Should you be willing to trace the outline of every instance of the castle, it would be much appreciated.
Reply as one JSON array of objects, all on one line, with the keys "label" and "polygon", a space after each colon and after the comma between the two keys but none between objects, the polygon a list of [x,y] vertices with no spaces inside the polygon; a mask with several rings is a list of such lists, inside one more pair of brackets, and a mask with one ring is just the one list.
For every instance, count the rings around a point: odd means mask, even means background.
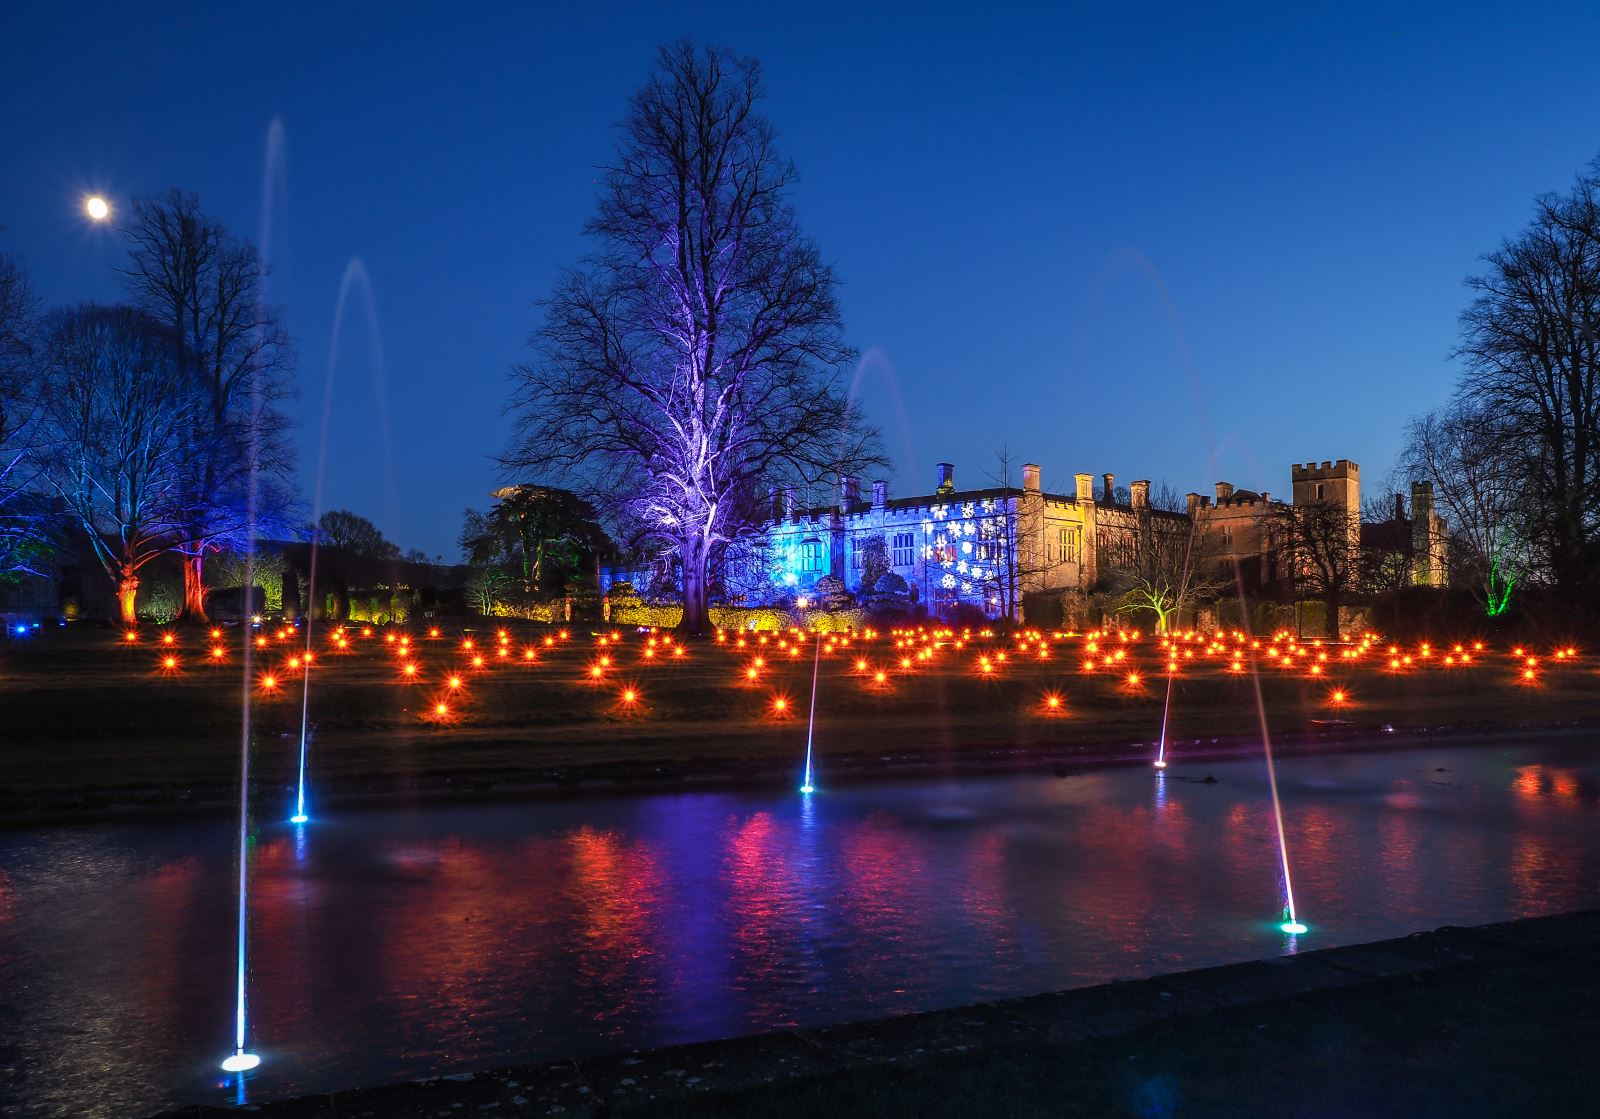
[{"label": "castle", "polygon": [[[1110,573],[1135,567],[1152,540],[1189,540],[1192,530],[1205,536],[1204,562],[1248,590],[1275,585],[1291,573],[1263,526],[1263,515],[1286,504],[1226,482],[1216,482],[1214,496],[1187,493],[1183,509],[1154,507],[1148,480],[1136,480],[1119,493],[1113,474],[1101,474],[1097,493],[1091,473],[1076,473],[1069,493],[1045,490],[1037,464],[1022,466],[1022,485],[958,489],[952,463],[938,463],[932,493],[891,499],[887,481],[875,481],[866,497],[856,477],[841,477],[834,505],[799,509],[793,490],[773,491],[771,517],[728,555],[723,571],[728,595],[752,602],[787,593],[800,597],[818,594],[820,581],[832,575],[853,595],[863,596],[866,573],[884,569],[903,580],[910,601],[941,617],[963,605],[994,617],[1022,618],[1024,597],[1041,592],[1088,592]],[[1405,518],[1397,496],[1395,520],[1377,526],[1360,524],[1360,466],[1342,459],[1291,467],[1291,501],[1294,506],[1323,505],[1342,510],[1348,519],[1352,555],[1367,540],[1410,536],[1403,548],[1412,583],[1439,587],[1445,580],[1445,524],[1433,509],[1430,483],[1412,485],[1411,518]]]}]

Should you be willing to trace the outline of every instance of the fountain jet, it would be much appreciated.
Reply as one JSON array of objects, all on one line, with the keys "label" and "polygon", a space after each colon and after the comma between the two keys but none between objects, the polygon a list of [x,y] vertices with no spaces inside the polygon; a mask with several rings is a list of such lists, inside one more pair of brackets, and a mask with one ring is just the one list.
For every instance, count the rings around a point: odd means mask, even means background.
[{"label": "fountain jet", "polygon": [[[258,1067],[262,1059],[246,1049],[248,1020],[246,991],[247,963],[249,832],[249,774],[254,643],[250,627],[242,627],[245,636],[242,660],[242,704],[240,748],[240,785],[236,930],[235,1000],[235,1028],[233,1052],[220,1064],[224,1072],[240,1074],[239,1090],[242,1103],[244,1073]],[[265,145],[262,199],[262,259],[266,262],[271,247],[273,196],[284,172],[285,140],[282,121],[275,117],[269,126]],[[259,490],[260,449],[258,441],[259,422],[250,423],[246,505],[245,576],[244,585],[247,590],[255,586],[256,530]],[[252,361],[250,369],[250,400],[256,422],[263,405],[259,369]],[[264,304],[267,296],[264,282],[256,296]]]},{"label": "fountain jet", "polygon": [[820,630],[816,636],[816,650],[814,658],[813,686],[811,695],[807,734],[804,779],[799,791],[803,794],[812,794],[815,790],[813,779],[813,738],[815,714],[815,706],[819,677],[822,637]]}]

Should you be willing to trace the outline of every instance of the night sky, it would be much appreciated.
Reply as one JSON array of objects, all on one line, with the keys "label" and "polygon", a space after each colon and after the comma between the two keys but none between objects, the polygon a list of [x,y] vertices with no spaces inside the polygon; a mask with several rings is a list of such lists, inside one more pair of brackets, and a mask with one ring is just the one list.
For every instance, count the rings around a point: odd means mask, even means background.
[{"label": "night sky", "polygon": [[[1078,470],[1207,491],[1216,479],[1286,494],[1289,462],[1349,456],[1360,463],[1369,495],[1387,479],[1407,416],[1442,402],[1456,377],[1449,356],[1475,258],[1524,225],[1535,193],[1562,189],[1600,149],[1599,5],[1441,5],[1412,14],[1329,4],[1318,14],[1108,5],[860,11],[857,6],[742,4],[376,6],[327,14],[310,5],[12,4],[0,28],[0,248],[20,257],[48,303],[119,297],[120,238],[82,219],[82,195],[97,190],[125,209],[129,197],[181,185],[239,232],[261,241],[266,208],[272,295],[297,342],[302,492],[312,496],[336,300],[350,260],[359,257],[372,281],[386,390],[381,389],[358,291],[335,359],[324,504],[369,514],[400,544],[455,559],[461,511],[502,481],[489,457],[504,445],[507,380],[558,268],[575,262],[626,97],[649,75],[656,45],[685,34],[759,56],[767,69],[768,112],[803,177],[795,197],[803,225],[838,269],[848,339],[864,354],[859,391],[895,462],[893,493],[926,492],[936,459],[955,462],[958,483],[987,484],[999,446],[1043,466],[1045,489],[1066,490]],[[280,120],[286,161],[264,204],[267,136]]]}]

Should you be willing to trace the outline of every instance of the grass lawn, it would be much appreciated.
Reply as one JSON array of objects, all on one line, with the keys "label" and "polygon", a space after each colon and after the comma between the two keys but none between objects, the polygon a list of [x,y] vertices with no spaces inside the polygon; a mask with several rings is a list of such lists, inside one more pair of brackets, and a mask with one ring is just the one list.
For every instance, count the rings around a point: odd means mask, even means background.
[{"label": "grass lawn", "polygon": [[[815,744],[822,772],[881,764],[886,759],[952,767],[1026,756],[1062,759],[1145,755],[1159,736],[1166,706],[1169,744],[1179,753],[1195,739],[1259,738],[1256,681],[1274,737],[1305,735],[1317,720],[1348,720],[1351,735],[1391,726],[1518,726],[1594,718],[1599,690],[1591,661],[1538,648],[1533,680],[1509,649],[1467,650],[1471,663],[1445,664],[1449,648],[1403,650],[1413,664],[1392,670],[1386,645],[1345,660],[1342,649],[1220,647],[1184,642],[1167,707],[1167,652],[1151,637],[1126,643],[1073,636],[1026,644],[995,638],[898,648],[889,636],[837,646],[820,660]],[[319,629],[311,678],[312,773],[324,790],[457,784],[532,783],[589,777],[736,776],[799,766],[811,693],[813,645],[691,643],[681,655],[630,630],[601,645],[597,627],[572,626],[564,642],[553,628],[512,625],[503,657],[495,625],[473,631],[474,648],[463,648],[463,631],[410,628],[410,653],[401,653],[400,631],[346,629],[341,648],[332,628]],[[24,811],[68,797],[224,790],[237,776],[245,631],[175,631],[172,645],[148,626],[130,643],[115,629],[49,630],[0,651],[0,808]],[[265,785],[291,781],[300,722],[303,636],[292,633],[253,654],[254,770]]]}]

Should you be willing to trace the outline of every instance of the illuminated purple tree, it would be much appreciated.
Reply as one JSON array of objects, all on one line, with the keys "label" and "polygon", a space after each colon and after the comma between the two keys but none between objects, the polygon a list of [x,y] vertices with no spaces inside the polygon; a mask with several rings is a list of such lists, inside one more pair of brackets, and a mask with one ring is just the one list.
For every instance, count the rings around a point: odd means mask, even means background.
[{"label": "illuminated purple tree", "polygon": [[88,304],[53,314],[47,322],[43,363],[44,401],[41,472],[83,532],[117,591],[122,622],[135,624],[139,574],[146,564],[185,539],[184,496],[192,489],[192,464],[184,440],[204,403],[181,357],[181,343],[156,320],[132,308]]},{"label": "illuminated purple tree", "polygon": [[761,519],[768,486],[815,483],[879,462],[875,437],[841,388],[853,352],[843,342],[833,272],[802,233],[786,196],[796,171],[775,149],[773,127],[756,111],[762,92],[758,63],[684,42],[661,50],[656,75],[632,98],[615,164],[607,170],[598,212],[585,229],[599,244],[593,255],[563,278],[545,305],[546,321],[534,338],[535,360],[515,370],[517,436],[504,464],[520,474],[544,471],[579,489],[631,536],[677,555],[681,565],[685,632],[698,635],[709,630],[707,569],[714,554]]},{"label": "illuminated purple tree", "polygon": [[54,524],[39,490],[35,458],[38,448],[45,395],[35,365],[37,305],[20,265],[0,254],[0,581],[21,574],[42,574],[51,548]]}]

